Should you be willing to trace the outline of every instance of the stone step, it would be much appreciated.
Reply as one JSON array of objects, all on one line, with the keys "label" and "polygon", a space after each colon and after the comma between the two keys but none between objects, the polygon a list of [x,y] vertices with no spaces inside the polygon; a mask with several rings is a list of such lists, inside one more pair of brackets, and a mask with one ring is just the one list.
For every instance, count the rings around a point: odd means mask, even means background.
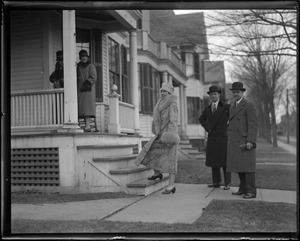
[{"label": "stone step", "polygon": [[123,168],[119,168],[112,170],[109,171],[109,173],[113,179],[115,181],[123,186],[126,184],[142,179],[146,177],[150,177],[152,175],[153,171],[152,169],[141,165],[142,166],[137,167],[135,166],[131,166]]},{"label": "stone step", "polygon": [[137,156],[132,154],[131,155],[115,156],[92,157],[92,162],[99,168],[103,171],[107,173],[110,171],[108,170],[112,170],[120,168],[124,168],[132,166],[135,166],[134,162]]},{"label": "stone step", "polygon": [[190,140],[180,140],[180,143],[178,144],[190,144],[189,141]]},{"label": "stone step", "polygon": [[164,175],[162,179],[162,180],[157,179],[155,180],[148,180],[147,178],[138,180],[127,184],[127,190],[129,194],[142,195],[146,196],[152,193],[165,187],[169,184],[169,174],[162,174]]},{"label": "stone step", "polygon": [[206,155],[204,154],[206,153],[202,152],[196,151],[198,152],[188,152],[189,156],[190,155],[196,156],[195,155],[197,156],[198,155]]},{"label": "stone step", "polygon": [[196,147],[181,147],[182,150],[197,150],[198,152],[198,148]]},{"label": "stone step", "polygon": [[137,145],[131,144],[124,144],[122,145],[78,145],[77,148],[78,152],[82,153],[82,155],[86,155],[86,154],[90,155],[91,151],[93,154],[93,158],[107,156],[121,156],[132,155],[133,153],[133,148]]}]

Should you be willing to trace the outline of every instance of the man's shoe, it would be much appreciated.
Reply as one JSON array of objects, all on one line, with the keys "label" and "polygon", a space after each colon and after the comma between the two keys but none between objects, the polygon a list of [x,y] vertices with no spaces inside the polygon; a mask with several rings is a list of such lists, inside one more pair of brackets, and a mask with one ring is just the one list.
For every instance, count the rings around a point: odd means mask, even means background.
[{"label": "man's shoe", "polygon": [[230,188],[230,186],[229,185],[225,185],[223,189],[224,190],[229,190]]},{"label": "man's shoe", "polygon": [[255,194],[247,193],[242,197],[245,199],[249,199],[256,198],[256,195]]},{"label": "man's shoe", "polygon": [[242,195],[246,193],[244,192],[239,191],[235,192],[232,192],[232,195]]},{"label": "man's shoe", "polygon": [[211,188],[220,188],[220,185],[218,184],[208,184],[208,187]]}]

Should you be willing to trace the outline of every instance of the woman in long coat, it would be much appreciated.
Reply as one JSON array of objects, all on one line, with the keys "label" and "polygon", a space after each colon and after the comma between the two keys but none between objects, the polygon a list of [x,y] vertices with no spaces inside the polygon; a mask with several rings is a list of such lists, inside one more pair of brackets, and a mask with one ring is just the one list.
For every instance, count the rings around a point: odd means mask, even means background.
[{"label": "woman in long coat", "polygon": [[78,100],[78,114],[79,118],[85,118],[85,126],[84,131],[91,132],[90,125],[90,117],[94,117],[96,112],[95,107],[95,83],[97,78],[97,74],[95,66],[89,61],[89,57],[86,50],[81,50],[79,53],[80,61],[77,66],[77,78]]},{"label": "woman in long coat", "polygon": [[174,87],[168,83],[163,83],[161,89],[161,97],[154,108],[152,126],[152,131],[155,136],[145,145],[134,163],[137,165],[141,164],[154,169],[154,175],[148,180],[162,179],[163,177],[162,173],[169,173],[169,184],[163,194],[175,193],[176,190],[175,185],[175,175],[177,172],[177,167],[178,155],[177,150],[180,139],[178,135],[178,118],[177,97],[173,95]]}]

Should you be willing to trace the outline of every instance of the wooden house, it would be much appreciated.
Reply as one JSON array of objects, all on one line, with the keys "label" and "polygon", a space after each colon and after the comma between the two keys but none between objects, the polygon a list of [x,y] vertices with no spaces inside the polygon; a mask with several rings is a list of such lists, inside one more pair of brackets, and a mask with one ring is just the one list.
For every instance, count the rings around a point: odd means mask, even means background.
[{"label": "wooden house", "polygon": [[[57,191],[65,193],[120,191],[142,195],[146,195],[167,185],[169,180],[167,175],[160,181],[149,182],[146,178],[154,172],[145,166],[136,167],[133,162],[142,147],[142,142],[148,140],[152,135],[151,130],[152,110],[159,97],[159,89],[162,82],[167,81],[173,84],[179,96],[179,103],[181,114],[181,123],[184,123],[186,112],[184,93],[186,84],[185,65],[166,43],[153,40],[149,32],[143,30],[141,23],[145,17],[141,10],[122,10],[104,9],[96,2],[64,2],[63,6],[56,6],[55,2],[45,8],[37,3],[21,8],[17,3],[9,5],[10,37],[11,128],[11,179],[12,191],[32,189],[47,191]],[[76,63],[78,63],[78,52],[82,49],[86,49],[97,71],[95,128],[93,132],[83,132],[78,117]],[[64,60],[64,88],[54,89],[48,78],[54,68],[57,50],[63,50]],[[181,126],[181,131],[185,132],[185,127]]]}]

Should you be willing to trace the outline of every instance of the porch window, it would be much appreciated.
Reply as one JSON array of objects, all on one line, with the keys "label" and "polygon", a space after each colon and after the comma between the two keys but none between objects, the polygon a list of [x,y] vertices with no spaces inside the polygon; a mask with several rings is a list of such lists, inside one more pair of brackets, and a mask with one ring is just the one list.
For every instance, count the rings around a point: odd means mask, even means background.
[{"label": "porch window", "polygon": [[114,83],[118,88],[118,89],[119,94],[121,89],[120,82],[120,66],[119,47],[118,43],[109,38],[108,45],[109,63],[109,84],[110,88]]},{"label": "porch window", "polygon": [[160,72],[159,72],[155,69],[149,64],[139,64],[139,81],[140,103],[140,112],[148,114],[152,114],[156,103],[158,101],[160,94],[159,90],[162,82],[162,76]]},{"label": "porch window", "polygon": [[121,47],[121,58],[122,76],[122,88],[120,92],[122,96],[122,101],[125,102],[129,103],[130,99],[130,88],[128,76],[129,68],[129,63],[127,59],[127,49],[123,44]]},{"label": "porch window", "polygon": [[200,98],[198,97],[187,97],[187,106],[188,120],[188,124],[199,124],[199,120],[198,120],[200,116],[201,112],[201,102],[202,102]]},{"label": "porch window", "polygon": [[78,64],[80,62],[79,55],[79,51],[82,50],[86,50],[89,55],[91,54],[90,49],[90,34],[91,36],[90,30],[84,29],[76,29],[76,59]]}]

